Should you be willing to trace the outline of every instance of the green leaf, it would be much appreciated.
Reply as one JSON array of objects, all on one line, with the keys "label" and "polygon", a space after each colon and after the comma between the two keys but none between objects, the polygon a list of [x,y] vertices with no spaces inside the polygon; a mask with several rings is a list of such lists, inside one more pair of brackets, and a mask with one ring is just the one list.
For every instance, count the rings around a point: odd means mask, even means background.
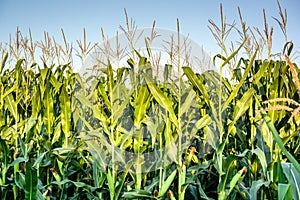
[{"label": "green leaf", "polygon": [[179,169],[178,178],[179,182],[178,183],[180,186],[181,191],[179,191],[180,196],[179,197],[180,200],[183,200],[185,195],[185,191],[188,186],[188,184],[185,184],[186,180],[186,165],[183,164]]},{"label": "green leaf", "polygon": [[51,72],[50,74],[50,83],[54,86],[56,93],[59,93],[60,89],[61,89],[62,83],[61,84]]},{"label": "green leaf", "polygon": [[108,59],[107,70],[107,79],[108,77],[107,81],[108,85],[108,90],[110,94],[114,91],[115,81],[114,83],[113,72],[112,66],[109,60]]},{"label": "green leaf", "polygon": [[256,57],[257,52],[256,50],[250,61],[248,64],[248,65],[244,73],[242,78],[239,82],[238,84],[233,90],[230,95],[227,99],[223,106],[222,110],[223,112],[234,98],[235,97],[236,97],[239,91],[239,90],[244,83],[247,78],[249,75],[249,73],[252,69],[254,60]]},{"label": "green leaf", "polygon": [[218,141],[217,137],[218,137],[215,133],[210,127],[206,126],[206,128],[205,126],[203,130],[204,132],[204,138],[207,143],[215,149],[216,149],[219,141]]},{"label": "green leaf", "polygon": [[42,80],[41,80],[43,85],[45,85],[45,80],[48,79],[48,78],[50,74],[48,74],[48,72],[51,73],[51,70],[50,72],[49,68],[46,67],[40,70],[40,76]]},{"label": "green leaf", "polygon": [[183,103],[181,105],[180,103],[181,109],[181,115],[186,114],[184,113],[189,113],[190,110],[193,104],[195,104],[195,100],[196,94],[194,90],[188,89],[187,90],[189,91],[186,91],[187,95]]},{"label": "green leaf", "polygon": [[212,102],[205,86],[199,79],[195,74],[190,67],[184,67],[182,68],[185,74],[188,78],[188,79],[192,84],[192,86],[196,87],[200,92],[203,95],[205,103],[211,108],[214,118],[217,119],[217,113],[215,108]]},{"label": "green leaf", "polygon": [[197,179],[196,182],[198,187],[198,191],[200,195],[201,198],[204,199],[208,200],[212,200],[212,198],[208,197],[205,193],[202,187],[201,183],[199,179]]},{"label": "green leaf", "polygon": [[195,74],[190,67],[184,67],[182,68],[185,74],[188,78],[188,79],[192,84],[193,86],[197,87],[197,88],[204,97],[204,99],[207,105],[211,105],[210,100],[210,99],[209,95],[205,86],[199,79]]},{"label": "green leaf", "polygon": [[26,164],[25,182],[25,199],[28,200],[34,200],[36,199],[37,189],[38,180],[37,176],[37,172],[36,170],[32,168],[32,164],[28,162]]},{"label": "green leaf", "polygon": [[274,176],[277,176],[275,177],[274,178],[275,181],[277,177],[278,179],[278,183],[285,183],[286,179],[285,181],[285,178],[283,170],[281,163],[281,158],[279,150],[277,156],[277,161],[275,166],[276,168],[276,170],[273,170],[277,173],[274,173]]},{"label": "green leaf", "polygon": [[124,110],[127,108],[129,101],[130,103],[131,93],[128,92],[125,96],[122,97],[122,101],[119,105],[119,103],[112,103],[112,105],[113,115],[109,118],[111,118],[112,122],[110,126],[113,128],[114,127],[118,124],[118,120],[123,116]]},{"label": "green leaf", "polygon": [[38,156],[32,167],[34,168],[35,167],[41,163],[44,157],[48,152],[47,150],[46,152],[44,152]]},{"label": "green leaf", "polygon": [[149,198],[151,199],[155,197],[149,192],[144,190],[132,190],[128,192],[124,192],[124,194],[122,196],[123,198],[128,199],[145,198]]},{"label": "green leaf", "polygon": [[200,119],[196,122],[195,127],[196,125],[197,129],[201,129],[206,127],[212,123],[212,121],[211,117],[207,114],[205,115]]},{"label": "green leaf", "polygon": [[108,187],[110,192],[110,199],[113,200],[114,200],[115,192],[115,187],[114,182],[110,169],[108,169],[107,176]]},{"label": "green leaf", "polygon": [[147,83],[147,85],[151,93],[155,99],[159,104],[160,105],[164,108],[169,112],[170,120],[175,124],[173,125],[178,126],[178,121],[173,108],[173,104],[172,102],[159,88],[147,75],[145,75],[145,79]]},{"label": "green leaf", "polygon": [[221,66],[222,67],[223,67],[227,64],[228,64],[231,59],[235,56],[236,56],[236,55],[244,45],[247,40],[245,39],[240,45],[237,50],[236,50],[226,59],[221,55],[220,54],[216,55],[213,59],[214,65],[215,63],[215,58],[218,57],[224,60],[224,61]]},{"label": "green leaf", "polygon": [[112,104],[111,106],[111,102],[110,102],[105,89],[104,86],[104,84],[103,83],[99,83],[98,86],[98,90],[101,96],[104,100],[105,104],[108,105],[109,108],[111,108]]},{"label": "green leaf", "polygon": [[67,87],[64,85],[65,86],[61,89],[61,93],[59,97],[60,102],[61,112],[60,116],[61,120],[62,130],[64,134],[66,140],[67,142],[67,137],[68,139],[71,135],[70,129],[71,127],[70,123],[71,121],[71,117],[70,119],[71,113],[70,102],[70,98],[66,90]]},{"label": "green leaf", "polygon": [[17,186],[19,188],[23,190],[25,190],[25,184],[26,186],[25,178],[24,174],[21,173],[17,171],[15,174],[15,183]]},{"label": "green leaf", "polygon": [[115,189],[115,199],[120,199],[120,197],[119,197],[124,187],[124,184],[126,180],[126,177],[128,173],[128,168],[126,171],[122,173],[123,174],[119,176],[119,180],[117,185]]},{"label": "green leaf", "polygon": [[18,158],[13,161],[13,162],[8,165],[8,167],[9,167],[13,166],[22,162],[28,162],[26,161],[28,160],[23,157],[18,157]]},{"label": "green leaf", "polygon": [[59,122],[55,127],[54,133],[52,139],[51,144],[53,144],[59,140],[61,135],[61,122]]},{"label": "green leaf", "polygon": [[256,200],[257,198],[257,193],[262,186],[268,187],[270,183],[269,181],[265,181],[262,179],[257,180],[259,181],[253,181],[250,189],[250,199],[252,200]]},{"label": "green leaf", "polygon": [[260,162],[263,172],[264,176],[267,177],[267,162],[265,154],[258,146],[254,151],[253,149],[253,154],[254,152],[257,156]]},{"label": "green leaf", "polygon": [[0,150],[2,153],[2,158],[1,160],[5,167],[7,166],[8,162],[8,154],[9,152],[6,144],[5,141],[0,138]]},{"label": "green leaf", "polygon": [[264,61],[262,65],[261,63],[259,70],[253,77],[253,82],[256,86],[258,84],[260,80],[265,74],[267,69],[269,68],[270,62],[266,61],[265,62]]},{"label": "green leaf", "polygon": [[[238,160],[245,157],[247,155],[248,151],[249,150],[245,150],[243,153],[236,155],[231,155],[227,156],[223,163],[223,173],[221,178],[221,182],[219,182],[218,189],[219,198],[223,199],[227,197],[229,195],[230,191],[230,190],[227,189],[229,185],[229,188],[235,184],[238,179],[236,180],[237,177],[238,177],[241,178],[241,176],[237,173],[241,173],[241,175],[243,175],[242,170],[245,170],[245,168],[244,168],[234,175],[235,169],[237,164],[236,160]],[[236,177],[235,179],[232,179],[235,175]],[[224,148],[222,147],[221,147],[222,149]],[[217,167],[219,165],[218,163]]]},{"label": "green leaf", "polygon": [[230,186],[228,194],[230,194],[233,189],[238,183],[240,181],[243,179],[246,173],[247,169],[248,168],[244,167],[239,171],[237,171],[239,172],[235,174],[235,175],[231,180],[229,186]]},{"label": "green leaf", "polygon": [[146,112],[146,110],[148,107],[150,103],[149,99],[150,95],[149,91],[146,85],[143,85],[138,88],[138,96],[136,100],[135,99],[134,113],[135,119],[134,121],[135,125],[140,126],[141,122],[145,116]]},{"label": "green leaf", "polygon": [[19,135],[18,137],[18,142],[20,145],[23,156],[25,159],[28,158],[27,151],[27,149],[23,141]]},{"label": "green leaf", "polygon": [[254,88],[250,88],[246,93],[244,93],[241,99],[237,101],[237,102],[234,108],[233,119],[234,120],[230,123],[228,132],[231,133],[235,125],[238,120],[249,108],[252,102],[251,100],[255,92]]},{"label": "green leaf", "polygon": [[160,197],[164,196],[169,188],[173,182],[176,176],[177,172],[177,170],[174,170],[169,176],[163,183],[162,187],[158,194],[158,197]]},{"label": "green leaf", "polygon": [[40,87],[36,86],[35,88],[34,86],[34,91],[32,99],[32,116],[30,117],[37,119],[41,111],[41,98]]},{"label": "green leaf", "polygon": [[[97,140],[91,140],[92,135],[89,135],[92,133],[90,132],[88,136],[83,134],[80,135],[80,138],[84,140],[87,146],[87,148],[91,153],[96,160],[97,160],[96,163],[99,163],[99,166],[106,166],[107,162],[106,157],[106,155],[101,152],[103,151],[99,151],[99,146],[100,146]],[[100,141],[104,141],[105,144],[104,145],[105,147],[109,147],[110,144],[107,141],[107,139],[100,138],[99,137]],[[95,132],[98,134],[99,134],[99,132]]]},{"label": "green leaf", "polygon": [[94,107],[93,106],[91,102],[88,98],[88,97],[83,94],[85,93],[76,93],[74,97],[77,99],[78,99],[81,104],[90,108]]},{"label": "green leaf", "polygon": [[290,163],[281,163],[284,173],[288,180],[290,185],[292,186],[293,195],[293,199],[300,199],[300,174],[296,169],[294,165]]},{"label": "green leaf", "polygon": [[52,134],[53,132],[54,117],[53,102],[53,97],[51,93],[51,91],[49,87],[47,87],[45,91],[44,96],[43,102],[45,111],[44,112],[43,122],[44,122],[46,129],[48,134]]},{"label": "green leaf", "polygon": [[97,188],[92,187],[89,185],[83,182],[73,181],[68,179],[64,179],[61,181],[54,181],[49,184],[50,185],[58,185],[60,187],[68,183],[70,183],[79,188],[83,188],[87,189],[84,191],[90,192],[88,191],[93,191]]},{"label": "green leaf", "polygon": [[55,155],[59,155],[68,154],[74,151],[76,149],[74,148],[61,148],[60,147],[56,148],[52,149],[52,150]]},{"label": "green leaf", "polygon": [[13,97],[12,93],[8,94],[10,95],[7,95],[5,99],[3,100],[5,100],[5,104],[7,108],[10,112],[16,121],[17,120],[18,120],[17,108],[17,104]]},{"label": "green leaf", "polygon": [[295,199],[297,198],[293,198],[292,188],[290,184],[286,184],[280,183],[278,185],[278,200],[286,200]]},{"label": "green leaf", "polygon": [[[2,176],[1,178],[0,176],[0,183],[1,181],[0,186],[1,186],[5,185],[6,181],[6,175],[8,168],[8,162],[9,154],[8,147],[5,142],[5,141],[0,138],[0,152],[2,152],[2,156],[1,160],[0,160],[2,164],[0,165],[2,170]],[[1,179],[2,178],[2,180]]]},{"label": "green leaf", "polygon": [[[283,153],[285,154],[288,159],[294,166],[299,173],[300,173],[300,165],[299,163],[294,157],[285,147],[280,136],[279,135],[276,129],[269,116],[264,112],[263,111],[262,115],[270,130],[274,138],[274,139],[280,148]],[[258,101],[257,98],[256,101]]]},{"label": "green leaf", "polygon": [[103,167],[100,167],[98,162],[97,161],[96,159],[93,165],[92,164],[93,168],[93,178],[94,186],[97,188],[101,188],[106,178],[106,175],[105,175]]},{"label": "green leaf", "polygon": [[4,98],[8,95],[15,91],[18,87],[17,83],[16,85],[15,83],[13,86],[9,88],[5,88],[5,90],[4,90],[5,92],[2,97],[1,95],[1,98]]},{"label": "green leaf", "polygon": [[164,82],[167,82],[170,77],[170,75],[172,71],[173,66],[169,64],[165,64],[164,71]]}]

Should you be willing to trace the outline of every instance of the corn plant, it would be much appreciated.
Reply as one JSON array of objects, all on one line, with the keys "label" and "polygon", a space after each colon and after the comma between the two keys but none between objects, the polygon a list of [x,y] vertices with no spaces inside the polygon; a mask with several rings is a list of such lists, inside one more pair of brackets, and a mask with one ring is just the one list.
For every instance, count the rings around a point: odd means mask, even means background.
[{"label": "corn plant", "polygon": [[[83,41],[77,41],[77,47],[71,46],[62,30],[63,45],[59,44],[45,32],[43,41],[34,41],[30,30],[28,38],[17,29],[15,37],[11,37],[9,42],[1,44],[0,91],[0,199],[179,199],[299,199],[299,90],[299,68],[293,61],[293,43],[288,41],[287,30],[287,12],[283,11],[278,1],[280,19],[274,18],[282,31],[286,41],[282,53],[272,54],[272,40],[274,28],[268,26],[267,13],[264,9],[264,30],[248,27],[242,16],[242,11],[238,8],[241,28],[235,23],[227,24],[221,5],[220,10],[221,26],[209,19],[209,28],[222,51],[211,59],[220,71],[211,70],[201,73],[195,72],[195,67],[188,52],[187,40],[181,36],[179,23],[177,20],[177,34],[170,37],[170,41],[164,45],[170,60],[161,66],[161,55],[156,55],[150,45],[158,36],[155,31],[155,21],[149,37],[143,39],[134,21],[129,19],[125,9],[126,27],[120,27],[129,45],[127,55],[125,50],[116,48],[116,52],[111,53],[112,45],[101,30],[103,45],[88,43],[86,30],[83,31]],[[84,64],[93,53],[100,53],[98,66],[89,66],[93,71],[85,75],[75,72],[76,63]],[[228,41],[235,30],[241,38],[236,47],[232,41],[228,49]],[[139,50],[135,45],[138,39],[145,40],[146,53]],[[127,63],[123,64],[114,62],[125,55]]]}]

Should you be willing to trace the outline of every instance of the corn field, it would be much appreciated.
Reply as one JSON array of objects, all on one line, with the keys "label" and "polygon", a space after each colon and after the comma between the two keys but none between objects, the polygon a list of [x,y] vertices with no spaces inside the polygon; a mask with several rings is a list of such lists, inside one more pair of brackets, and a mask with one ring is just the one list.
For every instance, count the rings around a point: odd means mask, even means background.
[{"label": "corn field", "polygon": [[[239,10],[241,26],[227,23],[221,9],[220,25],[209,19],[209,29],[223,52],[213,57],[212,61],[219,71],[209,70],[198,74],[188,63],[182,64],[181,46],[179,36],[169,44],[177,50],[177,54],[169,53],[171,62],[163,64],[158,71],[162,77],[158,79],[155,61],[160,60],[152,54],[150,46],[145,56],[135,48],[131,38],[137,26],[126,15],[127,26],[121,27],[131,43],[130,55],[124,65],[116,68],[105,56],[101,61],[101,67],[96,68],[87,78],[74,70],[74,55],[83,63],[99,45],[88,43],[85,29],[82,41],[77,41],[77,48],[71,45],[62,30],[63,44],[59,44],[45,32],[45,38],[41,41],[34,41],[30,30],[28,37],[23,36],[18,30],[8,43],[0,43],[1,54],[0,79],[0,199],[169,199],[173,200],[200,199],[300,199],[300,153],[299,130],[300,93],[299,68],[293,61],[293,43],[288,41],[285,27],[287,18],[278,3],[280,10],[280,18],[276,19],[286,39],[283,52],[275,55],[272,51],[272,40],[273,28],[268,27],[265,10],[265,27],[263,31],[249,28],[244,21]],[[234,30],[242,37],[236,46],[226,47],[226,40]],[[102,32],[103,42],[107,41],[103,30]],[[171,76],[173,70],[177,71],[177,76]],[[229,71],[230,76],[224,76],[225,70]],[[181,30],[177,22],[178,36]]]}]

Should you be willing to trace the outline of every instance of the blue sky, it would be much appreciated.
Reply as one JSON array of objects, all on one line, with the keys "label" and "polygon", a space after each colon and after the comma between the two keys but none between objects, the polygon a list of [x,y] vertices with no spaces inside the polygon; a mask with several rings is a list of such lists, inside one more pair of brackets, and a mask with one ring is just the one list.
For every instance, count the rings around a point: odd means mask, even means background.
[{"label": "blue sky", "polygon": [[[59,41],[61,40],[60,29],[63,28],[69,42],[73,43],[82,38],[82,29],[86,27],[88,40],[92,42],[97,42],[101,41],[101,37],[100,28],[102,27],[107,35],[114,36],[115,31],[120,31],[119,25],[125,25],[125,17],[123,9],[126,8],[130,17],[132,17],[140,28],[151,27],[153,20],[156,20],[157,27],[176,31],[176,19],[179,18],[181,25],[181,32],[185,35],[189,34],[191,39],[202,45],[207,52],[213,55],[218,53],[219,49],[208,29],[208,19],[212,19],[219,23],[219,4],[223,3],[223,11],[229,23],[235,19],[239,27],[239,20],[237,7],[240,6],[244,19],[250,27],[263,27],[263,14],[262,9],[265,7],[270,25],[274,27],[274,52],[280,51],[284,44],[284,36],[272,16],[279,17],[279,12],[276,0],[205,0],[189,0],[185,1],[163,0],[142,1],[130,0],[124,1],[80,0],[0,0],[0,42],[8,42],[9,34],[15,32],[17,25],[25,36],[30,28],[34,39],[39,40],[42,38],[44,30]],[[280,0],[282,8],[286,8],[288,12],[288,36],[289,40],[293,40],[296,50],[299,50],[300,44],[300,25],[299,21],[300,17],[299,11],[300,5],[300,0]]]}]

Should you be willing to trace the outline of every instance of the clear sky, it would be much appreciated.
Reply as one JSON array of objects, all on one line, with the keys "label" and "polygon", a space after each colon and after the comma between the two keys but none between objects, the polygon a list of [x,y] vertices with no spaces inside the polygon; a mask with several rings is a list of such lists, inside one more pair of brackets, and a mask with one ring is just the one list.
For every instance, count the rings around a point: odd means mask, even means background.
[{"label": "clear sky", "polygon": [[[138,0],[117,1],[115,0],[108,1],[100,0],[0,0],[0,42],[8,42],[9,34],[15,32],[17,25],[25,36],[30,28],[34,39],[39,40],[42,38],[44,30],[48,32],[58,40],[61,38],[60,29],[63,28],[69,42],[73,43],[82,38],[82,31],[85,26],[87,33],[87,39],[92,42],[97,42],[101,41],[101,35],[100,28],[102,27],[107,35],[114,36],[115,31],[120,31],[119,25],[125,25],[125,17],[123,9],[126,8],[130,17],[132,17],[140,28],[151,27],[153,20],[156,20],[157,27],[176,31],[176,19],[180,19],[182,34],[189,34],[191,39],[202,45],[207,52],[213,55],[218,53],[218,47],[207,27],[209,24],[207,19],[212,19],[219,23],[219,4],[222,3],[224,12],[228,22],[235,20],[240,26],[237,7],[240,6],[244,19],[250,27],[263,27],[263,15],[262,8],[266,9],[269,24],[275,28],[274,33],[274,52],[280,51],[284,44],[284,37],[279,27],[272,16],[279,17],[279,12],[276,0],[188,0],[184,1],[166,0],[136,1]],[[289,40],[293,40],[295,47],[294,49],[299,50],[300,44],[300,11],[300,0],[280,0],[282,8],[287,8],[288,14],[288,36]]]}]

